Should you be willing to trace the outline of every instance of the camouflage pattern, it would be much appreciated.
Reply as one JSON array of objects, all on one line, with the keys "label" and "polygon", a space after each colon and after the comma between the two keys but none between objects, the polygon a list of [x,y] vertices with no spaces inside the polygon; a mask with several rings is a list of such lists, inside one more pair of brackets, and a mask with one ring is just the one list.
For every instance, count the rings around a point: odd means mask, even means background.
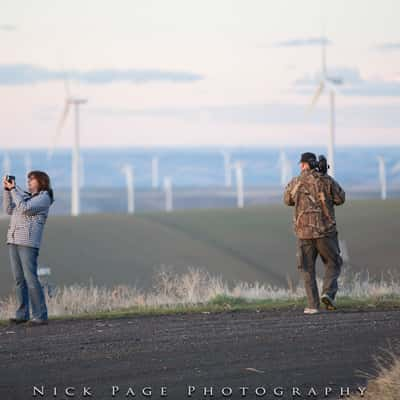
[{"label": "camouflage pattern", "polygon": [[303,170],[301,175],[295,178],[287,185],[284,195],[284,202],[289,206],[294,206],[294,229],[298,238],[297,251],[297,266],[303,277],[309,308],[319,308],[320,302],[319,293],[316,278],[316,272],[315,265],[319,254],[325,266],[322,293],[327,294],[334,300],[338,289],[338,280],[343,262],[341,257],[337,232],[334,206],[345,203],[345,193],[338,183],[328,175],[322,174],[315,170]]},{"label": "camouflage pattern", "polygon": [[285,189],[284,198],[285,205],[294,206],[294,214],[293,221],[295,233],[299,239],[314,239],[324,237],[336,233],[336,223],[334,206],[343,204],[345,201],[345,193],[338,183],[334,179],[328,175],[323,175],[315,170],[305,170],[298,176],[291,180]]}]

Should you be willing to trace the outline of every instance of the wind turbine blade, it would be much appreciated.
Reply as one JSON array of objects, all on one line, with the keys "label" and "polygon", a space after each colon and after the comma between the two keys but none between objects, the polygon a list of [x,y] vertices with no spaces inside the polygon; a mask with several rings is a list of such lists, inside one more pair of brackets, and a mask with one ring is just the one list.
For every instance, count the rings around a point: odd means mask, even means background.
[{"label": "wind turbine blade", "polygon": [[70,107],[70,103],[67,98],[65,102],[64,108],[61,117],[57,126],[56,133],[54,137],[53,144],[51,148],[49,150],[48,157],[51,158],[53,154],[55,148],[57,144],[59,138],[61,134],[62,129],[68,116]]},{"label": "wind turbine blade", "polygon": [[60,134],[69,113],[70,106],[70,102],[67,100],[66,99],[63,111],[61,115],[61,117],[57,126],[57,131],[55,132],[59,135]]},{"label": "wind turbine blade", "polygon": [[64,82],[65,95],[67,99],[71,97],[70,90],[70,86],[68,78],[66,78],[65,77]]},{"label": "wind turbine blade", "polygon": [[331,91],[338,93],[339,91],[338,85],[342,83],[339,83],[339,80],[327,78],[324,81],[324,85]]},{"label": "wind turbine blade", "polygon": [[322,50],[322,77],[325,78],[327,73],[326,60],[326,40],[324,36],[321,38]]},{"label": "wind turbine blade", "polygon": [[314,95],[311,103],[309,107],[309,111],[311,111],[315,106],[324,89],[325,85],[325,82],[323,81],[321,81]]},{"label": "wind turbine blade", "polygon": [[68,99],[71,97],[70,85],[69,72],[62,67],[63,73],[63,83],[65,95],[65,98]]},{"label": "wind turbine blade", "polygon": [[392,167],[392,171],[390,171],[394,174],[399,173],[400,171],[400,161],[398,162]]}]

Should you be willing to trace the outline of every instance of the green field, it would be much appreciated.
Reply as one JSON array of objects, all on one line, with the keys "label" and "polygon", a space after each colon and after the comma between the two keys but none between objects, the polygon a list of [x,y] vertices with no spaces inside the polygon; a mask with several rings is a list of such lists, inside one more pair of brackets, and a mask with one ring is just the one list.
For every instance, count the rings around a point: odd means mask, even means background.
[{"label": "green field", "polygon": [[[78,218],[55,216],[49,218],[40,255],[40,263],[52,268],[52,281],[56,284],[88,283],[91,279],[95,284],[136,284],[147,289],[151,284],[153,275],[162,265],[171,266],[178,272],[190,266],[204,268],[213,274],[220,275],[228,281],[258,281],[286,286],[288,274],[297,281],[295,257],[295,240],[291,226],[291,209],[278,205],[240,209],[201,210],[181,211],[169,214],[163,213],[140,214],[136,216],[118,215],[85,215]],[[340,238],[345,240],[349,251],[351,270],[358,271],[368,270],[372,276],[379,276],[383,272],[400,270],[400,201],[350,201],[337,210]],[[0,276],[0,297],[11,293],[12,283],[6,244],[0,246],[1,265]],[[5,238],[8,220],[3,218],[0,222],[0,234]]]}]

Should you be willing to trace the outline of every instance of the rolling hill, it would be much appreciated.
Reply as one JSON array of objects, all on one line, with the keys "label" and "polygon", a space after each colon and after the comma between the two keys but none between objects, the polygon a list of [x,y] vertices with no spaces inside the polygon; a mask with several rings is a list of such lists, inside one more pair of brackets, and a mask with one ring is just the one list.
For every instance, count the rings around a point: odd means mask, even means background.
[{"label": "rolling hill", "polygon": [[[172,213],[145,213],[132,216],[120,214],[109,214],[83,215],[79,217],[53,216],[49,218],[40,255],[40,263],[52,269],[51,281],[57,284],[88,283],[111,285],[118,284],[129,284],[147,288],[152,285],[152,278],[161,265],[172,267],[178,272],[190,266],[203,268],[230,281],[260,281],[286,287],[288,273],[295,281],[298,279],[295,260],[295,240],[291,226],[291,210],[281,205],[270,205],[242,209],[185,210]],[[337,210],[340,237],[345,240],[350,257],[349,268],[355,271],[369,271],[371,275],[379,277],[381,273],[390,270],[398,272],[400,268],[399,246],[400,228],[400,200],[390,200],[385,202],[372,200],[362,201],[357,200],[348,203]],[[0,298],[12,291],[12,281],[6,244],[0,246],[1,267],[0,274]],[[0,219],[0,234],[5,238],[8,223],[7,219]]]}]

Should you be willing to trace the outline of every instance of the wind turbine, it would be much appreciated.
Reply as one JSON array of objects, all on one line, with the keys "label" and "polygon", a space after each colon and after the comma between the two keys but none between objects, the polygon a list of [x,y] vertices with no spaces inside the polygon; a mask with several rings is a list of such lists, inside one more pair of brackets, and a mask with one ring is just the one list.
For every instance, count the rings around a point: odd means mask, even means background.
[{"label": "wind turbine", "polygon": [[11,170],[11,160],[8,154],[9,153],[5,153],[5,155],[3,157],[3,175],[7,175],[10,174]]},{"label": "wind turbine", "polygon": [[335,171],[335,96],[337,92],[337,86],[342,84],[342,79],[335,77],[329,77],[327,74],[326,51],[326,38],[322,37],[321,39],[322,49],[322,60],[321,77],[315,93],[310,104],[310,111],[314,108],[324,90],[329,92],[330,113],[329,124],[329,136],[327,154],[327,158],[330,168],[328,171],[331,176],[334,177]]},{"label": "wind turbine", "polygon": [[342,240],[339,240],[339,245],[341,256],[343,260],[346,264],[348,264],[350,260],[350,257],[348,249],[347,243],[344,239],[340,239]]},{"label": "wind turbine", "polygon": [[224,173],[225,185],[228,189],[229,188],[232,186],[232,176],[231,172],[232,168],[231,161],[231,157],[229,152],[225,150],[224,150],[220,153],[222,153],[224,165]]},{"label": "wind turbine", "polygon": [[152,159],[152,188],[154,189],[158,188],[159,184],[159,160],[157,156],[154,156]]},{"label": "wind turbine", "polygon": [[171,212],[173,209],[173,200],[172,185],[172,181],[171,177],[164,177],[164,181],[163,183],[165,194],[165,209],[167,212]]},{"label": "wind turbine", "polygon": [[237,201],[237,207],[239,208],[243,208],[244,206],[244,193],[243,172],[243,163],[240,161],[236,161],[233,166],[234,170],[235,170],[236,180]]},{"label": "wind turbine", "polygon": [[378,156],[379,173],[379,177],[381,193],[381,199],[386,201],[387,197],[387,186],[386,169],[385,160],[383,156]]},{"label": "wind turbine", "polygon": [[280,182],[282,187],[284,187],[289,181],[292,177],[292,168],[290,160],[287,158],[286,153],[282,150],[280,153],[279,163],[280,167],[281,176],[280,177]]},{"label": "wind turbine", "polygon": [[87,103],[87,99],[75,97],[71,96],[67,81],[65,81],[65,96],[64,108],[60,119],[58,125],[54,139],[53,147],[49,150],[49,157],[51,157],[60,135],[67,119],[71,107],[73,107],[75,118],[75,124],[74,141],[72,149],[72,157],[71,202],[71,215],[76,216],[80,214],[80,172],[81,168],[80,157],[80,106]]},{"label": "wind turbine", "polygon": [[135,201],[134,180],[134,170],[132,166],[128,164],[122,168],[122,171],[125,175],[126,180],[127,196],[127,206],[128,212],[129,214],[133,214],[135,210]]},{"label": "wind turbine", "polygon": [[80,176],[79,183],[80,188],[81,188],[85,186],[85,160],[82,154],[80,154]]},{"label": "wind turbine", "polygon": [[26,153],[24,159],[25,168],[26,176],[32,169],[32,162],[31,158],[30,153]]},{"label": "wind turbine", "polygon": [[396,163],[392,168],[391,172],[394,174],[399,173],[400,171],[400,161]]}]

